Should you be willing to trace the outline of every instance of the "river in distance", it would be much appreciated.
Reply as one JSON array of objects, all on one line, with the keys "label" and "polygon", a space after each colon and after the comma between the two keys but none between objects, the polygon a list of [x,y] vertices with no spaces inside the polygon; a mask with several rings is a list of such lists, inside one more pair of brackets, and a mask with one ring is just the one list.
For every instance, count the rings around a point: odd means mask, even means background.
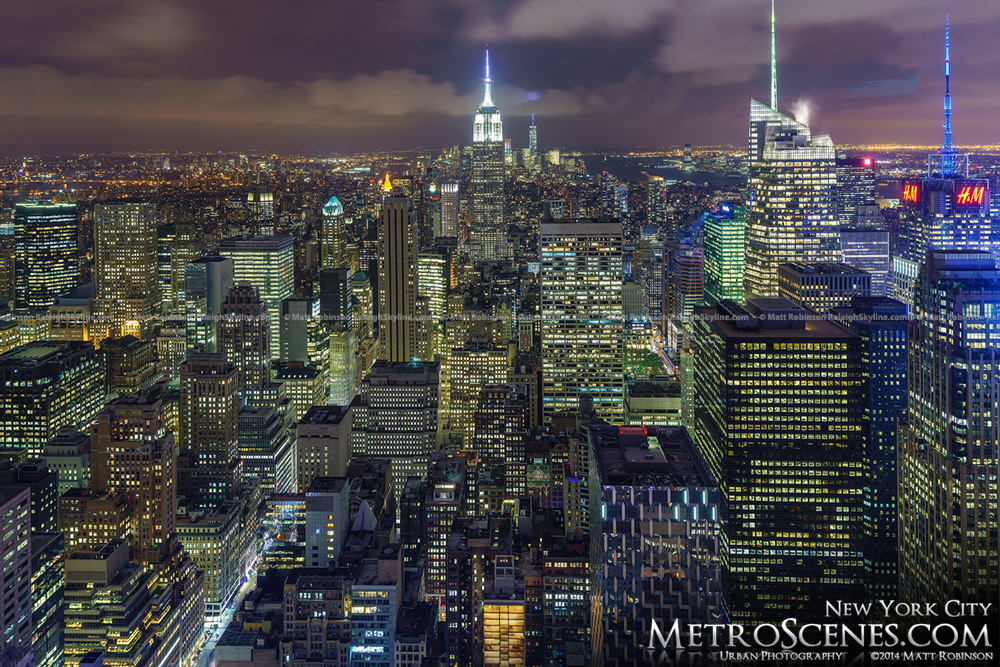
[{"label": "river in distance", "polygon": [[620,157],[589,154],[579,156],[585,163],[588,173],[597,175],[606,170],[621,181],[645,181],[644,172],[669,180],[686,181],[698,184],[708,183],[716,187],[745,186],[746,176],[722,172],[698,171],[677,167],[657,157]]}]

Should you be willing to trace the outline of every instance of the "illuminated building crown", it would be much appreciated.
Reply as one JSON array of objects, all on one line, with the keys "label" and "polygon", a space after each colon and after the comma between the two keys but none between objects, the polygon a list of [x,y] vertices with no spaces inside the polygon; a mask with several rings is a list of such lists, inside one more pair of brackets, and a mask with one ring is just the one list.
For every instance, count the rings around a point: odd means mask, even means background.
[{"label": "illuminated building crown", "polygon": [[484,94],[483,100],[476,113],[474,123],[474,134],[473,141],[477,143],[486,141],[503,143],[502,122],[500,112],[492,100],[492,82],[489,65],[489,54],[487,48],[485,63]]}]

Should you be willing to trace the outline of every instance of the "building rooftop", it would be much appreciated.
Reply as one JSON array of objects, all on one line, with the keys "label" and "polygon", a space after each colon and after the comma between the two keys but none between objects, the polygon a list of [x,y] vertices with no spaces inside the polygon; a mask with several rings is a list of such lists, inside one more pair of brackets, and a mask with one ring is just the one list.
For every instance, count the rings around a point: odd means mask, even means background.
[{"label": "building rooftop", "polygon": [[771,340],[785,340],[789,338],[821,340],[850,340],[856,337],[851,332],[830,319],[824,318],[784,298],[751,298],[746,308],[732,301],[725,300],[713,307],[695,307],[693,316],[709,321],[712,327],[726,339]]},{"label": "building rooftop", "polygon": [[665,487],[694,486],[710,487],[716,485],[698,454],[686,430],[682,427],[623,427],[601,424],[591,426],[589,432],[596,458],[601,484],[617,486]]},{"label": "building rooftop", "polygon": [[340,424],[348,413],[348,406],[313,406],[305,413],[299,423],[304,424],[319,425],[324,424],[335,425]]},{"label": "building rooftop", "polygon": [[834,262],[796,262],[783,263],[779,265],[779,271],[792,272],[804,275],[864,275],[866,271],[844,263]]},{"label": "building rooftop", "polygon": [[338,493],[342,491],[347,483],[347,477],[316,477],[310,485],[306,493],[307,495],[317,493]]},{"label": "building rooftop", "polygon": [[291,248],[293,245],[293,237],[288,235],[279,236],[257,235],[245,235],[245,234],[228,238],[220,242],[219,250],[220,254],[225,255],[229,252],[244,250],[252,251],[257,250],[267,250],[271,251],[278,249]]}]

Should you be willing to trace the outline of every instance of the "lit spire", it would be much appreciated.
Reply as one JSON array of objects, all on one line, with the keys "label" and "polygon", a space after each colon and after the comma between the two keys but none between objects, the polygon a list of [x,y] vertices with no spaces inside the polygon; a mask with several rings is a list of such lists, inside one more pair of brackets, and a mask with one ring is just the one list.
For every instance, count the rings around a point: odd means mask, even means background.
[{"label": "lit spire", "polygon": [[382,186],[382,192],[388,194],[392,194],[393,187],[390,180],[389,174],[387,171],[384,182]]},{"label": "lit spire", "polygon": [[492,81],[490,75],[489,60],[488,43],[485,54],[485,67],[484,90],[484,98],[481,106],[488,107],[494,106],[491,95],[491,87]]},{"label": "lit spire", "polygon": [[770,96],[771,108],[776,111],[777,109],[777,94],[776,71],[776,60],[775,15],[774,0],[771,0],[771,19],[770,23],[771,33],[770,81]]},{"label": "lit spire", "polygon": [[945,55],[944,68],[945,74],[944,117],[943,130],[944,128],[943,144],[941,150],[942,153],[950,153],[954,151],[951,123],[951,112],[952,108],[950,92],[950,29],[949,18],[946,14],[945,45]]}]

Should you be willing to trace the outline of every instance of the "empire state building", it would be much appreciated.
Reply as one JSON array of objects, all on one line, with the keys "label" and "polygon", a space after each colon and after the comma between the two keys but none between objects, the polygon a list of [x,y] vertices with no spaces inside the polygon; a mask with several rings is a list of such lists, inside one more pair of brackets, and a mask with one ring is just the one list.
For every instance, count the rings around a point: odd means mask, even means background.
[{"label": "empire state building", "polygon": [[487,49],[483,100],[476,113],[473,130],[472,183],[473,195],[473,218],[470,234],[470,255],[474,262],[498,260],[506,256],[507,240],[507,227],[504,217],[504,147],[501,114],[492,99],[491,90],[492,84],[489,67],[489,55]]}]

